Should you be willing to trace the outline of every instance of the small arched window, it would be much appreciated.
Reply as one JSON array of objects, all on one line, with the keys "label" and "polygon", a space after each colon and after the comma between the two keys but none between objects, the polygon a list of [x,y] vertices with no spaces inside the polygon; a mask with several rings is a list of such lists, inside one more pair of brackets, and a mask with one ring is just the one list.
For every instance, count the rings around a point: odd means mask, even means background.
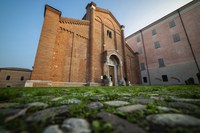
[{"label": "small arched window", "polygon": [[25,80],[24,79],[24,76],[21,76],[21,81]]},{"label": "small arched window", "polygon": [[10,76],[11,77],[9,74],[6,78],[6,80],[10,80]]},{"label": "small arched window", "polygon": [[107,30],[107,36],[110,38],[112,38],[112,32],[109,30]]}]

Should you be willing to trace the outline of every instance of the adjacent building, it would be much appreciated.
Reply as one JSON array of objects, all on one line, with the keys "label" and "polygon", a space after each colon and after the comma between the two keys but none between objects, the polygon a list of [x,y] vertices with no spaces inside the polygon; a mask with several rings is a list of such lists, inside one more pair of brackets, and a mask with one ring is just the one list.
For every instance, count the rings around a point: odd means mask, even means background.
[{"label": "adjacent building", "polygon": [[30,69],[20,68],[0,68],[0,87],[24,87],[26,81],[30,79],[31,73],[32,71]]},{"label": "adjacent building", "polygon": [[86,6],[86,13],[81,21],[80,20],[69,18],[61,17],[62,12],[48,5],[45,6],[44,17],[44,21],[39,42],[33,70],[31,77],[31,80],[27,81],[26,86],[71,86],[94,85],[106,85],[105,80],[112,81],[112,85],[118,86],[119,85],[126,85],[127,83],[134,84],[140,84],[141,81],[137,54],[133,52],[131,48],[125,43],[124,32],[124,27],[116,19],[110,11],[97,7],[95,3],[92,2]]},{"label": "adjacent building", "polygon": [[200,72],[199,68],[200,64],[200,11],[200,0],[195,0],[182,7],[153,23],[134,33],[126,38],[126,42],[133,51],[138,52],[142,84],[145,85],[157,85],[180,84],[198,84],[200,81]]}]

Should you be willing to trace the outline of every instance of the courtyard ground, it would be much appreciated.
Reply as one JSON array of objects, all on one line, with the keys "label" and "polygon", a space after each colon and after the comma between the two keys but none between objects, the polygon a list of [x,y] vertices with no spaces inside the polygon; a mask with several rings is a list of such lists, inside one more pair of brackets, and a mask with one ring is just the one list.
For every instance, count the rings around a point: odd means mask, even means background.
[{"label": "courtyard ground", "polygon": [[0,133],[7,133],[12,132],[16,133],[20,132],[27,133],[93,133],[200,133],[200,85],[195,85],[193,86],[138,86],[116,87],[73,87],[51,88],[0,88]]}]

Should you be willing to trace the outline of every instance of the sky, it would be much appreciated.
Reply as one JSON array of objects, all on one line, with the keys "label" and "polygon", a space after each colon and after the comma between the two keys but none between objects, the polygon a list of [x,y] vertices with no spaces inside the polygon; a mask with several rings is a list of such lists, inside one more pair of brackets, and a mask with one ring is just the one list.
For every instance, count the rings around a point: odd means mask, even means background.
[{"label": "sky", "polygon": [[[91,2],[91,0],[0,0],[0,67],[16,67],[27,68],[31,69],[34,64],[37,49],[44,18],[44,9],[45,3],[61,11],[62,13],[62,17],[65,17],[78,19],[82,19],[82,18],[86,12],[85,8],[87,4]],[[125,26],[125,37],[141,29],[155,21],[170,13],[184,5],[188,3],[193,0],[93,0],[97,5],[99,7],[110,10],[115,17],[119,22],[121,24]]]}]

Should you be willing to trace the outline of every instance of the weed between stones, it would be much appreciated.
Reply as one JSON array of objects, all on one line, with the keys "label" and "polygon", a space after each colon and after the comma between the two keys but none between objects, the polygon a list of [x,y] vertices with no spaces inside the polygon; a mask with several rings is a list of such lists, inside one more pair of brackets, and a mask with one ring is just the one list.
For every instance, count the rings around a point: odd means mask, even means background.
[{"label": "weed between stones", "polygon": [[[0,121],[1,128],[11,132],[43,132],[49,125],[59,125],[55,128],[62,132],[61,125],[65,119],[78,118],[88,121],[90,129],[92,133],[100,133],[104,132],[109,133],[113,133],[119,130],[116,126],[116,123],[110,120],[105,121],[97,115],[103,112],[112,116],[119,120],[125,121],[130,124],[133,124],[142,129],[141,132],[153,132],[157,133],[159,132],[168,133],[183,132],[187,133],[194,132],[200,132],[199,126],[192,126],[191,130],[187,129],[184,125],[181,127],[176,126],[172,128],[161,128],[152,123],[146,119],[148,116],[168,113],[166,114],[174,113],[182,115],[187,115],[193,117],[198,121],[200,117],[200,104],[199,102],[200,86],[131,86],[127,87],[90,87],[56,88],[1,88],[0,95],[0,118],[2,121]],[[4,121],[7,118],[18,113],[21,110],[25,109],[28,105],[32,105],[33,107],[27,110],[25,114],[18,117],[6,123]],[[115,106],[107,104],[110,101],[122,101],[120,102],[115,102],[119,105]],[[120,108],[127,107],[128,111],[123,112]],[[135,107],[142,108],[135,111]],[[125,124],[124,127],[130,127]],[[137,104],[143,105],[139,107]],[[193,110],[189,108],[193,106]]]}]

